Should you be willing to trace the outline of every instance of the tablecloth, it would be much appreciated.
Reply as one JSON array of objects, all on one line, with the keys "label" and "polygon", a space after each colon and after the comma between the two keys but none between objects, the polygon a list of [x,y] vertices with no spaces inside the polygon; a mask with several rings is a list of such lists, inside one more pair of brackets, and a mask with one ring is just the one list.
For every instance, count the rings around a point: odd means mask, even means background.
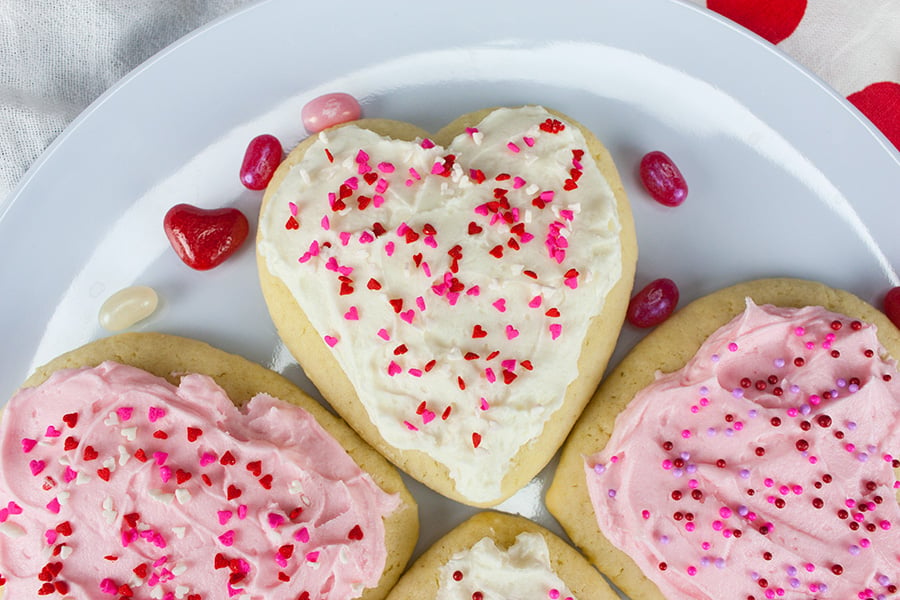
[{"label": "tablecloth", "polygon": [[[0,206],[42,150],[92,101],[139,64],[196,27],[254,0],[14,0],[0,0]],[[900,0],[688,0],[723,15],[772,43],[824,80],[859,109],[900,149]]]}]

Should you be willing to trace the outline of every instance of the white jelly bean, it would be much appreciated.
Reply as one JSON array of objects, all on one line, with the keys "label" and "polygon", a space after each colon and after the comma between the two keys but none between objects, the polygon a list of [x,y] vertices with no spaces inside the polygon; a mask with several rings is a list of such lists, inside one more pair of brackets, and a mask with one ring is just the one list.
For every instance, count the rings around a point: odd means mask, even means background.
[{"label": "white jelly bean", "polygon": [[158,296],[154,289],[147,286],[131,286],[123,289],[110,296],[101,307],[99,314],[99,321],[102,327],[110,331],[120,331],[128,328],[153,314],[158,305]]}]

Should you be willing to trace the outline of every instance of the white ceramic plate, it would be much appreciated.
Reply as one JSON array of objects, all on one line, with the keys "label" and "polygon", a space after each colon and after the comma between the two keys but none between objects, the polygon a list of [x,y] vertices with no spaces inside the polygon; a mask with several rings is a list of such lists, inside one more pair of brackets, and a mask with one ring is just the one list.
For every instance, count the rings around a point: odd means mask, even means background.
[{"label": "white ceramic plate", "polygon": [[[236,176],[247,140],[262,132],[274,133],[289,147],[305,136],[298,115],[303,104],[321,93],[344,90],[363,100],[365,115],[409,120],[433,131],[461,113],[491,105],[544,104],[566,112],[592,129],[609,147],[620,168],[635,213],[640,249],[637,286],[664,275],[678,281],[684,302],[741,280],[763,276],[792,276],[816,279],[851,290],[876,305],[898,278],[892,265],[900,265],[900,238],[896,231],[900,154],[848,103],[766,43],[704,10],[673,0],[561,0],[557,2],[484,1],[357,3],[336,12],[330,4],[270,0],[238,12],[199,31],[153,58],[92,105],[44,154],[0,212],[0,279],[4,287],[0,307],[0,398],[8,398],[34,366],[105,333],[97,324],[98,309],[108,295],[133,283],[153,286],[162,296],[161,310],[138,328],[192,336],[270,366],[314,392],[278,341],[258,288],[251,243],[218,269],[200,274],[180,263],[164,238],[161,219],[170,205],[186,202],[206,207],[238,206],[254,221],[261,194],[243,190]],[[672,210],[653,203],[640,188],[635,169],[642,154],[661,148],[678,162],[692,189],[686,204]],[[472,512],[410,482],[421,503],[422,533],[419,552]],[[501,508],[529,516],[558,530],[541,505],[546,472]],[[626,327],[614,361],[633,345],[641,333]]]}]

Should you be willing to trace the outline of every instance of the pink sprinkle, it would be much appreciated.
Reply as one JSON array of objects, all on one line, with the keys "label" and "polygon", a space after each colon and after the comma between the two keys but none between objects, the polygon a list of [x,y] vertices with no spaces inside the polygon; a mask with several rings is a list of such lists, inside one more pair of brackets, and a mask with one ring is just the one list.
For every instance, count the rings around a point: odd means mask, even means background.
[{"label": "pink sprinkle", "polygon": [[59,437],[62,433],[58,430],[52,425],[49,425],[45,433],[45,437]]},{"label": "pink sprinkle", "polygon": [[320,554],[319,551],[313,551],[306,554],[306,560],[309,562],[313,562],[313,563],[317,562]]},{"label": "pink sprinkle", "polygon": [[330,230],[330,220],[328,216],[329,215],[324,215],[321,220],[320,223],[321,228],[326,231]]},{"label": "pink sprinkle", "polygon": [[351,236],[350,232],[344,231],[343,231],[339,233],[339,237],[341,244],[341,245],[346,247],[349,243]]},{"label": "pink sprinkle", "polygon": [[435,162],[431,170],[431,174],[436,175],[438,175],[442,173],[444,169],[443,164],[441,161],[436,161],[438,162]]},{"label": "pink sprinkle", "polygon": [[507,325],[505,330],[507,339],[511,340],[519,336],[519,331],[511,325]]},{"label": "pink sprinkle", "polygon": [[108,578],[104,578],[99,585],[101,592],[111,595],[115,595],[118,591],[118,587],[112,579]]},{"label": "pink sprinkle", "polygon": [[388,373],[390,376],[394,376],[402,372],[401,368],[396,362],[392,360],[388,366]]},{"label": "pink sprinkle", "polygon": [[533,147],[535,143],[535,139],[533,137],[523,136],[523,140],[525,144],[529,147]]},{"label": "pink sprinkle", "polygon": [[480,409],[484,411],[489,409],[489,405],[485,398],[481,396],[480,401]]},{"label": "pink sprinkle", "polygon": [[410,324],[411,324],[415,316],[415,312],[411,309],[400,313],[401,319]]},{"label": "pink sprinkle", "polygon": [[36,446],[37,442],[36,440],[28,438],[23,438],[21,441],[22,448],[24,453],[28,453]]},{"label": "pink sprinkle", "polygon": [[724,506],[720,508],[719,513],[721,517],[721,518],[726,519],[730,518],[732,516],[732,512],[730,508]]},{"label": "pink sprinkle", "polygon": [[518,189],[522,187],[526,184],[526,182],[523,178],[516,176],[513,180],[513,187],[514,189]]},{"label": "pink sprinkle", "polygon": [[163,417],[166,413],[165,409],[153,406],[148,408],[148,418],[151,422],[155,422],[159,419]]},{"label": "pink sprinkle", "polygon": [[728,350],[732,352],[736,352],[738,350],[738,346],[736,343],[732,342],[728,344]]},{"label": "pink sprinkle", "polygon": [[416,298],[416,302],[417,308],[421,311],[425,311],[426,309],[426,305],[424,297],[420,296]]},{"label": "pink sprinkle", "polygon": [[364,150],[360,149],[357,154],[355,159],[357,163],[364,163],[368,161],[370,157],[369,156]]},{"label": "pink sprinkle", "polygon": [[417,171],[416,169],[411,167],[408,171],[412,177],[416,180],[421,180],[421,176]]},{"label": "pink sprinkle", "polygon": [[560,211],[560,216],[566,220],[571,221],[574,219],[574,212],[569,209],[565,209]]},{"label": "pink sprinkle", "polygon": [[306,527],[303,527],[295,533],[293,537],[302,543],[308,543],[310,538],[308,530]]},{"label": "pink sprinkle", "polygon": [[355,321],[359,320],[359,316],[357,308],[355,306],[351,306],[349,310],[344,314],[344,318],[347,320]]},{"label": "pink sprinkle", "polygon": [[510,371],[514,371],[516,367],[517,361],[514,359],[509,359],[501,361],[501,366],[505,369]]},{"label": "pink sprinkle", "polygon": [[480,287],[477,285],[473,285],[466,291],[466,295],[473,296],[479,296],[480,294]]},{"label": "pink sprinkle", "polygon": [[574,290],[578,288],[578,282],[576,277],[565,278],[565,285],[569,287]]},{"label": "pink sprinkle", "polygon": [[649,510],[643,509],[641,515],[642,513],[642,518],[646,520],[650,518],[651,514]]},{"label": "pink sprinkle", "polygon": [[268,521],[269,525],[272,529],[276,529],[280,526],[285,522],[285,518],[277,513],[268,513]]},{"label": "pink sprinkle", "polygon": [[489,210],[486,204],[484,204],[476,206],[474,210],[476,214],[483,216],[487,216],[489,214]]},{"label": "pink sprinkle", "polygon": [[360,234],[359,241],[360,243],[364,244],[373,242],[375,238],[370,232],[366,231]]},{"label": "pink sprinkle", "polygon": [[501,298],[492,303],[493,306],[501,313],[506,311],[506,300],[502,298]]},{"label": "pink sprinkle", "polygon": [[291,215],[296,217],[298,213],[298,206],[293,202],[288,202],[289,210],[291,214]]},{"label": "pink sprinkle", "polygon": [[233,517],[233,512],[229,510],[222,510],[217,512],[218,520],[220,525],[224,525],[228,523],[228,521]]},{"label": "pink sprinkle", "polygon": [[884,520],[880,521],[879,525],[882,530],[887,530],[891,529],[891,522],[888,520]]},{"label": "pink sprinkle", "polygon": [[338,339],[334,336],[326,335],[325,337],[324,335],[324,340],[329,347],[333,347],[338,343]]},{"label": "pink sprinkle", "polygon": [[34,477],[35,476],[41,473],[44,469],[46,465],[43,460],[31,460],[29,464],[30,469]]},{"label": "pink sprinkle", "polygon": [[57,498],[53,498],[46,506],[49,511],[55,514],[59,513],[61,508],[59,502]]},{"label": "pink sprinkle", "polygon": [[387,242],[384,247],[386,255],[388,256],[392,256],[394,252],[395,248],[395,246],[393,242]]},{"label": "pink sprinkle", "polygon": [[167,466],[161,466],[159,470],[160,477],[163,482],[167,482],[171,479],[172,473],[171,468]]},{"label": "pink sprinkle", "polygon": [[55,544],[59,534],[53,529],[45,531],[45,537],[49,546]]},{"label": "pink sprinkle", "polygon": [[215,462],[216,458],[216,455],[212,453],[207,452],[202,454],[199,461],[200,466],[206,466],[211,463]]},{"label": "pink sprinkle", "polygon": [[223,545],[228,546],[232,546],[234,542],[234,537],[235,533],[233,530],[229,530],[219,536],[218,539]]},{"label": "pink sprinkle", "polygon": [[168,453],[159,451],[153,453],[154,460],[157,465],[163,465],[166,461],[168,457]]},{"label": "pink sprinkle", "polygon": [[119,407],[116,411],[120,421],[127,421],[131,419],[133,412],[133,407]]},{"label": "pink sprinkle", "polygon": [[562,329],[562,325],[557,323],[549,325],[549,330],[551,334],[551,339],[555,340],[561,335]]},{"label": "pink sprinkle", "polygon": [[287,560],[280,552],[275,555],[274,559],[276,563],[277,564],[284,569],[287,565]]},{"label": "pink sprinkle", "polygon": [[63,478],[66,483],[73,481],[77,476],[77,472],[73,470],[70,466],[67,466],[64,472]]},{"label": "pink sprinkle", "polygon": [[344,183],[349,187],[354,190],[358,190],[358,181],[359,181],[357,177],[352,177],[347,179]]},{"label": "pink sprinkle", "polygon": [[422,369],[412,368],[408,370],[408,374],[415,377],[422,377],[423,373]]},{"label": "pink sprinkle", "polygon": [[239,520],[243,520],[246,518],[248,511],[247,505],[243,505],[243,504],[238,506],[237,513]]},{"label": "pink sprinkle", "polygon": [[465,132],[471,136],[478,132],[479,131],[477,128],[471,127],[466,127]]},{"label": "pink sprinkle", "polygon": [[681,432],[681,434],[682,438],[687,439],[691,437],[691,433],[690,430],[686,429]]},{"label": "pink sprinkle", "polygon": [[519,146],[512,142],[507,143],[507,148],[511,151],[515,153],[521,152]]},{"label": "pink sprinkle", "polygon": [[546,190],[548,191],[543,191],[539,196],[540,199],[546,202],[549,202],[553,200],[555,193],[551,190]]},{"label": "pink sprinkle", "polygon": [[536,296],[530,300],[528,306],[532,308],[537,308],[541,306],[542,302],[542,297],[538,295],[539,296]]},{"label": "pink sprinkle", "polygon": [[386,329],[382,328],[377,332],[377,335],[386,341],[389,341],[391,338],[389,334]]},{"label": "pink sprinkle", "polygon": [[486,378],[490,384],[496,382],[496,376],[493,370],[489,367],[488,367],[484,370]]},{"label": "pink sprinkle", "polygon": [[388,162],[382,162],[377,165],[378,170],[384,173],[394,173],[395,169],[394,165]]}]

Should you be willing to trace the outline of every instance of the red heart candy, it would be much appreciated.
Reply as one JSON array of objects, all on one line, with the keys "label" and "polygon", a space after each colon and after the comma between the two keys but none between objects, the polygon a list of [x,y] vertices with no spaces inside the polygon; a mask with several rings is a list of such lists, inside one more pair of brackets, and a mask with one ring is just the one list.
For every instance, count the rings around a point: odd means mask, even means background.
[{"label": "red heart candy", "polygon": [[181,260],[190,267],[197,270],[207,270],[218,266],[236,251],[247,238],[249,231],[249,223],[243,213],[234,208],[204,209],[187,204],[178,204],[169,209],[164,218],[164,228],[167,238]]}]

